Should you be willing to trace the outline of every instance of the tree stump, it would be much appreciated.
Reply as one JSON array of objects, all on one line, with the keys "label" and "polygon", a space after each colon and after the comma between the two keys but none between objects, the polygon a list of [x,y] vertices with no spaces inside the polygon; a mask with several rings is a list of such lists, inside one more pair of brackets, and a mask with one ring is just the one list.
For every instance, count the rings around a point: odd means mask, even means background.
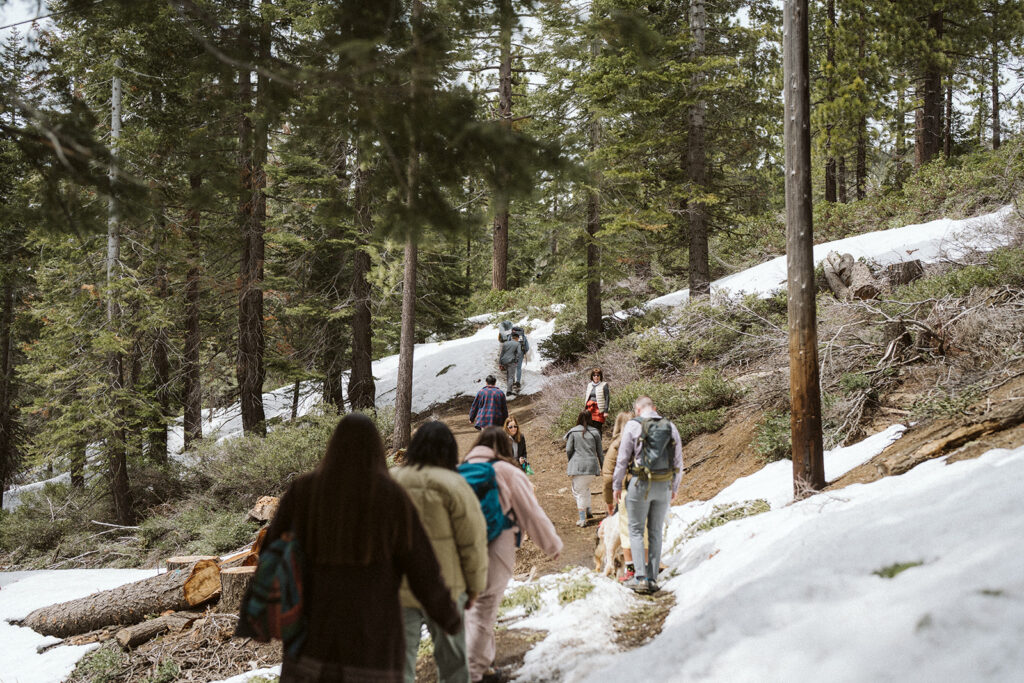
[{"label": "tree stump", "polygon": [[891,286],[897,286],[906,284],[922,277],[924,273],[924,267],[920,260],[916,259],[914,260],[895,263],[886,266],[884,273]]},{"label": "tree stump", "polygon": [[19,623],[45,635],[67,637],[96,630],[111,625],[130,625],[140,623],[148,614],[157,614],[170,610],[183,610],[209,600],[220,592],[219,568],[214,560],[199,560],[188,568],[174,570],[79,599],[44,607],[34,611]]},{"label": "tree stump", "polygon": [[870,269],[865,263],[857,262],[852,266],[849,291],[851,297],[855,299],[866,300],[877,298],[879,291],[879,284],[874,277]]},{"label": "tree stump", "polygon": [[166,559],[166,566],[168,571],[183,569],[195,565],[198,561],[208,560],[219,561],[219,557],[215,556],[176,556]]},{"label": "tree stump", "polygon": [[249,518],[259,522],[269,522],[276,513],[279,502],[278,497],[268,496],[262,496],[257,500],[255,505],[248,513]]},{"label": "tree stump", "polygon": [[242,566],[221,570],[221,597],[217,608],[219,612],[227,614],[239,612],[242,601],[254,577],[256,570],[256,566]]}]

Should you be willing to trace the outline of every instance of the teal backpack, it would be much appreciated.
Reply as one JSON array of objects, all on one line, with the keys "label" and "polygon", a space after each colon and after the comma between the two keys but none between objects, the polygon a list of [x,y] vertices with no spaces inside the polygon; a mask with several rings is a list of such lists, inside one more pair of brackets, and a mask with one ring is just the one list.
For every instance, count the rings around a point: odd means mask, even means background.
[{"label": "teal backpack", "polygon": [[286,651],[290,657],[298,657],[306,636],[307,620],[303,611],[303,570],[304,558],[300,542],[290,530],[260,551],[258,565],[251,585],[243,602],[236,635],[250,637],[259,642],[268,642],[274,638],[282,640]]},{"label": "teal backpack", "polygon": [[472,462],[459,465],[457,469],[473,489],[480,503],[483,514],[487,524],[487,538],[488,544],[499,536],[504,530],[513,527],[514,523],[509,515],[505,515],[502,511],[494,467],[491,462]]},{"label": "teal backpack", "polygon": [[632,469],[634,474],[643,479],[647,479],[651,481],[663,481],[670,480],[676,475],[675,462],[675,439],[673,438],[671,422],[661,417],[643,418],[633,418],[641,424],[641,433],[638,439],[637,446],[639,453],[639,457]]}]

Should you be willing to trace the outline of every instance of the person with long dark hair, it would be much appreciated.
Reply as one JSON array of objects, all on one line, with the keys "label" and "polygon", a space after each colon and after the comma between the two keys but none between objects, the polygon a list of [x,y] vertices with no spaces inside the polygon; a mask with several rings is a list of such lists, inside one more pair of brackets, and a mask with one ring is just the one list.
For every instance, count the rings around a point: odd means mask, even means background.
[{"label": "person with long dark hair", "polygon": [[502,428],[493,426],[482,431],[473,447],[465,457],[464,462],[490,462],[494,468],[502,511],[513,523],[488,544],[488,570],[486,587],[474,604],[465,614],[466,634],[471,680],[475,682],[483,680],[494,660],[496,650],[494,630],[498,611],[506,586],[513,573],[516,551],[524,531],[547,555],[557,558],[563,545],[552,524],[537,500],[529,479],[514,460],[511,441]]},{"label": "person with long dark hair", "polygon": [[[391,470],[392,475],[410,496],[427,533],[452,597],[460,607],[471,607],[475,599],[486,587],[487,569],[487,527],[479,502],[472,488],[457,471],[458,451],[455,438],[446,423],[431,420],[418,428],[405,452],[406,464]],[[422,626],[426,624],[433,643],[433,653],[440,683],[464,683],[470,680],[464,630],[451,635],[425,613],[422,606],[412,593],[406,580],[400,594],[404,618],[406,654],[405,683],[414,683],[416,664]]]},{"label": "person with long dark hair", "polygon": [[342,418],[329,440],[324,457],[313,472],[298,477],[283,495],[265,541],[266,547],[289,529],[301,543],[303,551],[303,606],[308,628],[298,656],[284,655],[281,682],[372,680],[376,682],[402,682],[405,648],[399,590],[403,577],[428,616],[451,635],[461,628],[460,612],[452,601],[430,542],[409,496],[388,474],[381,437],[371,419],[355,412]]},{"label": "person with long dark hair", "polygon": [[577,424],[564,435],[566,444],[567,464],[567,474],[570,478],[572,493],[576,503],[578,514],[577,526],[585,528],[588,519],[592,518],[591,505],[591,485],[596,476],[601,475],[603,460],[603,450],[600,430],[593,425],[590,412],[585,410],[578,413]]}]

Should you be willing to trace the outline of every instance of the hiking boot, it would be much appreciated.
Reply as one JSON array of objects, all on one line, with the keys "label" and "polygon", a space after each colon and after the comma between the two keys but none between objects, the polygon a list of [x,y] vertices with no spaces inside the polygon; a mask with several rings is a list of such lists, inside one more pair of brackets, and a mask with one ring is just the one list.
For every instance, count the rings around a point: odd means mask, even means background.
[{"label": "hiking boot", "polygon": [[623,583],[624,586],[639,594],[648,594],[649,592],[648,585],[649,587],[649,582],[643,577],[638,577],[634,576]]},{"label": "hiking boot", "polygon": [[490,667],[484,674],[480,680],[480,683],[504,683],[510,679],[504,672]]},{"label": "hiking boot", "polygon": [[586,519],[593,519],[593,514],[590,508],[586,508]]},{"label": "hiking boot", "polygon": [[635,571],[627,569],[624,573],[622,577],[619,578],[619,581],[623,583],[627,582],[635,576]]},{"label": "hiking boot", "polygon": [[652,594],[656,593],[660,590],[660,586],[653,580],[650,579],[646,581],[647,593]]}]

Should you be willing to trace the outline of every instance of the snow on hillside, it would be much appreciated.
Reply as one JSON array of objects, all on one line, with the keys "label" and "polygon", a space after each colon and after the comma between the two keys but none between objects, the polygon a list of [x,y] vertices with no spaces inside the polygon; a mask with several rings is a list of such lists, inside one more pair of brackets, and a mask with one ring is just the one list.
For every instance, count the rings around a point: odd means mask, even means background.
[{"label": "snow on hillside", "polygon": [[[989,251],[1007,244],[1006,232],[1002,229],[1005,221],[1014,214],[1014,206],[1008,205],[993,213],[964,220],[941,219],[922,224],[914,224],[895,229],[871,232],[816,245],[813,250],[814,265],[821,263],[830,252],[849,253],[856,259],[864,258],[879,265],[883,265],[915,259],[928,263],[957,258],[971,251]],[[711,292],[730,295],[751,294],[767,296],[785,288],[787,277],[786,255],[712,282]],[[684,302],[689,298],[689,289],[684,289],[650,300],[646,307],[672,307]]]},{"label": "snow on hillside", "polygon": [[[1024,446],[1013,450],[992,450],[979,459],[946,464],[942,459],[929,461],[906,474],[814,496],[795,503],[780,504],[781,472],[772,466],[743,479],[711,501],[672,508],[668,529],[661,586],[677,599],[658,637],[630,653],[617,652],[613,642],[615,617],[643,603],[613,581],[584,570],[541,579],[543,607],[507,626],[550,630],[549,636],[528,653],[517,681],[808,681],[935,680],[1006,681],[1024,677],[1024,651],[1018,644],[1024,629],[1024,510],[1018,487],[1024,476]],[[687,524],[709,514],[713,506],[742,498],[774,500],[769,512],[725,524],[688,540],[682,540]],[[902,430],[895,428],[861,443],[825,455],[834,477],[877,453]],[[596,587],[586,598],[561,608],[557,592],[584,574]],[[910,565],[891,578],[880,575]]]}]

